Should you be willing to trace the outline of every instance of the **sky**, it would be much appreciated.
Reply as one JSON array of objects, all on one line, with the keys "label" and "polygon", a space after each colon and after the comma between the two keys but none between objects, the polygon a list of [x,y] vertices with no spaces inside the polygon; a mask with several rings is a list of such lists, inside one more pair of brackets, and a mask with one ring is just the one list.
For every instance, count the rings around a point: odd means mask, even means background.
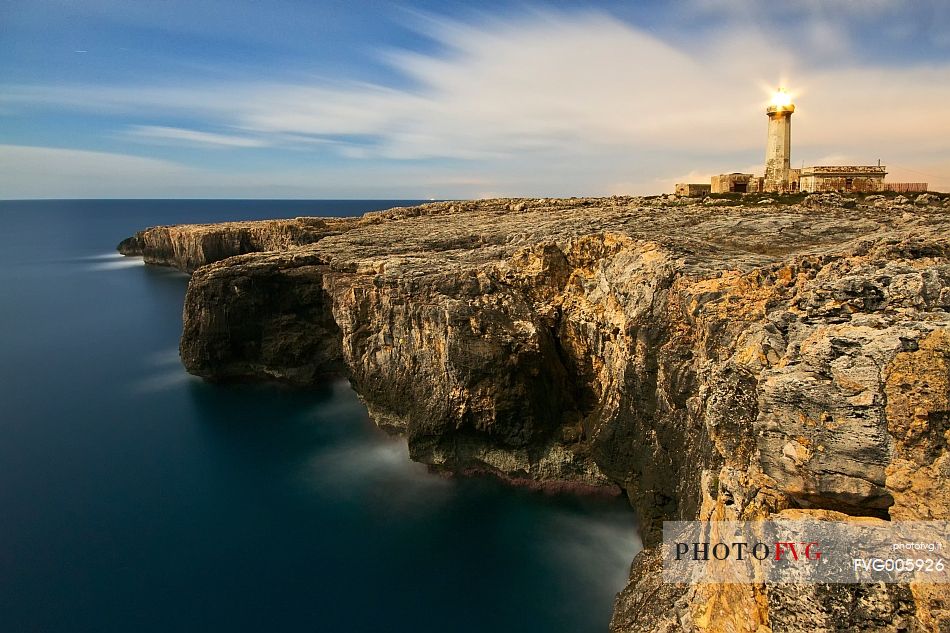
[{"label": "sky", "polygon": [[760,0],[668,0],[559,2],[304,0],[0,0],[0,198],[374,198],[401,199],[647,194],[670,192],[675,182],[707,182],[712,173],[763,171],[768,100],[775,87],[786,86],[798,106],[792,121],[792,165],[885,163],[890,181],[929,182],[932,189],[950,191],[950,2],[943,0],[799,0],[791,4]]}]

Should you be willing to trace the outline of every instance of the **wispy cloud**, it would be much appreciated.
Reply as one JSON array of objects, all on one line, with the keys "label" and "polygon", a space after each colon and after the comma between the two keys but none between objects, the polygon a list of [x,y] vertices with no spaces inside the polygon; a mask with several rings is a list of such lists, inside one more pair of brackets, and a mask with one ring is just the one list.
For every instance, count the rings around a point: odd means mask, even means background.
[{"label": "wispy cloud", "polygon": [[105,170],[113,171],[117,178],[142,175],[175,176],[182,172],[183,168],[175,162],[135,156],[81,150],[7,145],[0,145],[0,175],[4,189],[13,188],[17,174],[26,172],[43,174],[51,181],[62,178],[64,174],[77,178],[98,176]]},{"label": "wispy cloud", "polygon": [[132,126],[126,131],[126,135],[134,139],[155,142],[164,142],[204,146],[237,148],[242,147],[263,147],[270,144],[263,140],[241,136],[228,135],[174,127],[145,125]]},{"label": "wispy cloud", "polygon": [[63,148],[0,145],[0,198],[119,198],[148,197],[326,198],[426,199],[444,196],[444,191],[458,191],[465,197],[477,197],[489,181],[477,172],[463,172],[450,167],[409,163],[396,165],[365,164],[357,170],[343,164],[328,167],[264,168],[255,167],[239,171],[189,166],[173,161],[142,157],[125,153],[96,152]]},{"label": "wispy cloud", "polygon": [[101,197],[151,195],[158,189],[157,184],[163,182],[189,181],[192,174],[190,169],[171,161],[121,154],[70,149],[8,145],[0,145],[0,191],[5,198]]}]

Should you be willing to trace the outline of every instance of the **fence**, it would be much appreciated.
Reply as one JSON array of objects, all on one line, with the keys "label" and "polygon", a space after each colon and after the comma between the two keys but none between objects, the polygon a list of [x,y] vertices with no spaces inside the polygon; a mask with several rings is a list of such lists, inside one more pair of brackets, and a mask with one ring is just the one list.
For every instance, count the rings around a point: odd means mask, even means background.
[{"label": "fence", "polygon": [[885,190],[888,191],[901,193],[920,192],[924,192],[928,191],[928,183],[885,183]]}]

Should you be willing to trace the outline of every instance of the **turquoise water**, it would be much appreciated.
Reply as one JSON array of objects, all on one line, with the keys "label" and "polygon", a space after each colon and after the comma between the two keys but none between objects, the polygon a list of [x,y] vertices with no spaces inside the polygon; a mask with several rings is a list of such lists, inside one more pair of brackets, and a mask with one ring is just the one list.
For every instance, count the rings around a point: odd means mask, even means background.
[{"label": "turquoise water", "polygon": [[379,432],[345,382],[311,393],[273,387],[208,385],[186,374],[176,356],[186,275],[113,254],[116,242],[147,225],[303,215],[342,215],[395,205],[390,201],[48,201],[0,203],[0,631],[481,631],[606,631],[614,595],[624,584],[629,564],[638,548],[634,517],[624,500],[554,497],[507,488],[491,480],[444,480],[409,461],[404,443]]}]

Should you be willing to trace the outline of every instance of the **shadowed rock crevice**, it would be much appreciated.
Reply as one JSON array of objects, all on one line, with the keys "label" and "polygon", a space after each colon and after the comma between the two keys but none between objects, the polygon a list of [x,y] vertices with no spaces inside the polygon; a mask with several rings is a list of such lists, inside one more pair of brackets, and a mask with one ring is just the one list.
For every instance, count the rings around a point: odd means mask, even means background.
[{"label": "shadowed rock crevice", "polygon": [[340,341],[340,333],[332,314],[323,283],[326,267],[315,258],[307,258],[298,266],[280,269],[250,262],[240,275],[229,274],[232,269],[220,264],[205,267],[194,275],[199,281],[186,296],[184,311],[186,316],[180,351],[183,362],[191,373],[213,380],[273,379],[298,385],[309,386],[346,373]]}]

